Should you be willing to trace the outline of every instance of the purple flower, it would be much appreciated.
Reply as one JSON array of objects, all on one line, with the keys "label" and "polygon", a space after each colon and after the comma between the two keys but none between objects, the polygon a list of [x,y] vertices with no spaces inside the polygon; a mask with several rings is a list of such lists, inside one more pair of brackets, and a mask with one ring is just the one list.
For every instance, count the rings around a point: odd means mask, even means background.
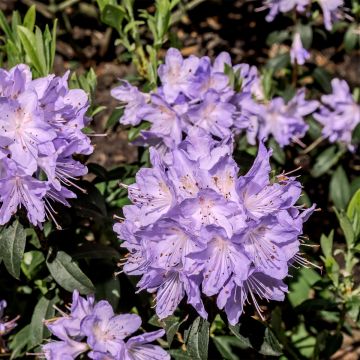
[{"label": "purple flower", "polygon": [[165,330],[159,330],[150,333],[146,333],[141,335],[130,338],[125,344],[125,349],[124,360],[142,360],[146,359],[163,360],[170,360],[170,355],[163,349],[159,346],[150,344],[149,343],[161,337],[165,334]]},{"label": "purple flower", "polygon": [[360,107],[353,98],[348,85],[345,80],[333,79],[331,83],[333,92],[329,95],[324,95],[320,98],[323,104],[320,108],[318,113],[314,114],[314,118],[323,125],[322,134],[325,138],[328,138],[330,142],[341,142],[348,146],[349,150],[353,151],[355,147],[351,144],[352,138],[352,132],[360,122]]},{"label": "purple flower", "polygon": [[[184,139],[184,135],[190,135],[195,132],[207,133],[214,137],[222,138],[231,136],[232,130],[245,129],[248,125],[247,113],[243,111],[243,104],[257,92],[259,87],[259,78],[257,69],[246,64],[232,65],[229,53],[222,53],[212,62],[207,56],[199,58],[192,56],[184,59],[178,49],[171,48],[167,52],[164,65],[160,65],[158,70],[160,81],[159,87],[148,94],[141,93],[138,89],[126,83],[114,89],[111,94],[119,100],[124,107],[124,114],[120,120],[121,124],[128,124],[137,125],[142,120],[150,121],[150,129],[142,131],[134,144],[156,147],[166,159],[171,149],[175,149]],[[231,77],[234,83],[229,82]]]},{"label": "purple flower", "polygon": [[48,320],[45,323],[52,334],[56,336],[59,340],[52,341],[42,346],[45,357],[50,360],[65,359],[74,359],[81,354],[87,352],[88,357],[92,359],[107,359],[111,360],[116,359],[152,359],[169,360],[170,356],[159,346],[150,344],[153,341],[163,336],[165,332],[161,330],[132,337],[128,337],[140,328],[141,323],[141,319],[138,315],[130,314],[115,315],[111,305],[106,301],[101,301],[95,304],[93,296],[88,296],[86,300],[75,290],[73,294],[73,299],[69,314],[61,312],[63,316],[59,318]]},{"label": "purple flower", "polygon": [[304,65],[306,61],[310,58],[310,54],[303,46],[301,39],[300,33],[296,32],[294,36],[294,37],[290,53],[291,61],[292,64]]},{"label": "purple flower", "polygon": [[146,94],[141,93],[136,87],[132,86],[127,82],[123,81],[123,85],[113,89],[111,92],[112,97],[126,104],[126,108],[122,117],[122,123],[126,125],[128,124],[135,125],[139,124],[146,114],[149,109],[147,103],[147,99]]},{"label": "purple flower", "polygon": [[76,196],[69,188],[75,186],[74,179],[79,176],[84,175],[87,171],[86,167],[72,158],[74,154],[90,154],[93,150],[88,137],[82,131],[89,121],[85,114],[89,106],[87,94],[81,90],[68,90],[68,72],[62,77],[49,76],[33,80],[29,68],[25,65],[19,65],[8,71],[0,69],[0,76],[2,80],[0,86],[0,181],[1,185],[0,196],[0,224],[6,224],[22,205],[25,208],[30,222],[35,225],[41,225],[47,216],[54,220],[52,202],[60,202],[68,206],[67,199]]},{"label": "purple flower", "polygon": [[342,0],[318,0],[319,3],[323,13],[324,21],[325,28],[329,31],[332,30],[333,22],[343,18],[343,13],[341,9],[344,5],[344,1]]},{"label": "purple flower", "polygon": [[272,135],[281,147],[283,147],[303,137],[308,129],[308,125],[304,122],[304,117],[310,114],[316,110],[318,106],[318,101],[305,101],[305,94],[304,90],[298,90],[295,96],[287,103],[285,103],[284,99],[279,97],[274,98],[267,104],[258,106],[255,110],[257,118],[258,138],[266,140],[270,134]]},{"label": "purple flower", "polygon": [[184,60],[179,50],[172,48],[168,50],[165,59],[165,63],[159,67],[158,71],[159,77],[162,83],[162,89],[166,100],[171,103],[175,101],[180,94],[191,97],[196,93],[200,84],[198,82],[195,73],[199,65],[199,58],[192,56]]},{"label": "purple flower", "polygon": [[89,350],[89,346],[83,342],[78,342],[66,337],[61,341],[52,341],[41,347],[43,351],[46,359],[51,360],[72,360],[76,358],[81,354]]},{"label": "purple flower", "polygon": [[16,321],[18,320],[19,316],[11,320],[8,320],[8,318],[4,316],[4,311],[7,306],[7,302],[5,300],[1,300],[0,303],[0,351],[6,351],[5,340],[3,337],[5,336],[13,330],[17,325]]},{"label": "purple flower", "polygon": [[260,10],[269,9],[271,9],[269,13],[266,17],[266,21],[270,22],[274,20],[274,19],[280,12],[282,13],[286,13],[295,9],[295,7],[298,12],[304,12],[306,8],[311,2],[311,0],[265,0],[263,6]]},{"label": "purple flower", "polygon": [[[134,202],[123,209],[125,220],[115,225],[114,230],[123,241],[121,246],[129,250],[123,270],[130,275],[142,275],[137,288],[155,293],[156,313],[160,319],[172,315],[183,299],[193,306],[202,317],[208,317],[202,301],[202,296],[218,296],[218,306],[226,310],[230,323],[237,321],[242,311],[243,303],[248,296],[259,310],[254,294],[266,299],[282,300],[286,288],[281,281],[288,275],[289,264],[301,260],[298,254],[303,225],[314,208],[303,211],[295,205],[301,195],[301,184],[294,178],[283,174],[270,180],[270,152],[261,142],[258,154],[250,170],[244,176],[239,176],[239,169],[231,155],[232,147],[228,138],[217,142],[207,133],[192,131],[189,136],[167,155],[166,164],[155,150],[151,149],[152,168],[140,170],[135,184],[129,186],[129,196]],[[304,104],[303,93],[298,93],[296,99],[298,106],[293,112],[300,116],[309,110],[309,104]],[[153,207],[157,209],[153,216],[149,216],[149,209]],[[287,106],[292,107],[292,101]]]},{"label": "purple flower", "polygon": [[138,329],[141,324],[141,318],[134,314],[115,315],[111,305],[106,301],[101,301],[95,305],[92,313],[84,318],[81,323],[81,329],[87,338],[87,342],[93,351],[108,353],[114,356],[121,351],[124,345],[124,339]]}]

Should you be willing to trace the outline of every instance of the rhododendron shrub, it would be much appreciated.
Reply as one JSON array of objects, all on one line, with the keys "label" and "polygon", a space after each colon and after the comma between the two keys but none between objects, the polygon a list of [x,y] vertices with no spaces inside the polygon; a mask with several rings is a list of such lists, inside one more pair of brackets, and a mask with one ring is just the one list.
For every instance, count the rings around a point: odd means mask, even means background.
[{"label": "rhododendron shrub", "polygon": [[360,312],[358,272],[360,231],[359,149],[360,139],[360,84],[354,66],[359,45],[359,0],[265,0],[247,1],[161,0],[141,2],[131,0],[63,1],[39,2],[34,6],[7,1],[0,4],[0,357],[15,359],[32,358],[54,360],[88,359],[103,360],[231,360],[269,358],[304,360],[339,359],[356,353],[356,335],[360,326]]}]

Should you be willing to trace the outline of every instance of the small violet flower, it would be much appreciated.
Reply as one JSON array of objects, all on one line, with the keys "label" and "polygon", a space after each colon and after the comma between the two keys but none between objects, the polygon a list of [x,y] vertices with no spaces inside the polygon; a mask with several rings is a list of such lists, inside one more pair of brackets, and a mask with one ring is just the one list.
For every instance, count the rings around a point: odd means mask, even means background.
[{"label": "small violet flower", "polygon": [[17,325],[16,321],[20,317],[18,316],[12,320],[8,320],[8,318],[4,316],[4,311],[7,306],[7,302],[5,300],[1,300],[0,303],[0,353],[5,352],[6,352],[6,346],[4,336],[5,336],[13,330]]},{"label": "small violet flower", "polygon": [[310,58],[310,54],[303,46],[301,39],[300,33],[296,32],[294,36],[294,37],[290,53],[291,63],[293,64],[304,65],[306,61]]},{"label": "small violet flower", "polygon": [[258,10],[263,10],[268,9],[270,10],[268,15],[266,17],[266,21],[270,22],[274,20],[277,15],[281,12],[282,13],[286,13],[291,11],[296,8],[296,11],[301,13],[305,11],[306,7],[311,3],[311,0],[266,0],[263,2],[263,6]]},{"label": "small violet flower", "polygon": [[333,22],[334,22],[343,18],[343,13],[342,8],[344,5],[344,0],[318,0],[320,6],[322,10],[323,14],[325,28],[329,31],[331,31],[333,26]]},{"label": "small violet flower", "polygon": [[328,138],[330,142],[339,142],[345,144],[352,151],[356,150],[352,142],[352,132],[360,123],[360,105],[356,103],[345,80],[333,79],[331,83],[332,85],[332,93],[328,95],[324,95],[320,98],[323,104],[320,108],[319,112],[314,114],[314,118],[323,125],[322,134],[325,138]]},{"label": "small violet flower", "polygon": [[52,341],[42,346],[45,357],[50,360],[65,359],[74,359],[81,354],[86,353],[89,358],[103,360],[103,359],[114,360],[140,360],[147,359],[170,360],[170,356],[160,346],[149,344],[164,335],[164,330],[155,331],[132,337],[129,336],[139,329],[141,324],[141,320],[139,316],[134,314],[129,314],[115,315],[111,305],[106,301],[102,301],[95,303],[93,296],[89,296],[85,299],[75,290],[73,294],[72,305],[71,303],[70,314],[62,313],[62,317],[46,321],[46,325],[52,334],[56,336],[59,340]]}]

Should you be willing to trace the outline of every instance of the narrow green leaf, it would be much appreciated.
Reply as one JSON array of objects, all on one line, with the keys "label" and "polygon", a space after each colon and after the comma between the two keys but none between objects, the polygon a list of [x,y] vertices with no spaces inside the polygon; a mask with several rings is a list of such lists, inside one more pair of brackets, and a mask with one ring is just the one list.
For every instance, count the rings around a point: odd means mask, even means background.
[{"label": "narrow green leaf", "polygon": [[345,210],[348,203],[351,195],[350,185],[346,174],[342,166],[339,165],[333,175],[330,182],[330,196],[334,203],[337,209],[341,209]]},{"label": "narrow green leaf", "polygon": [[21,262],[24,252],[26,241],[26,233],[24,229],[17,219],[12,225],[6,228],[1,232],[0,237],[0,252],[6,268],[11,275],[17,279],[19,279]]},{"label": "narrow green leaf", "polygon": [[0,9],[0,27],[3,31],[5,33],[6,37],[12,40],[14,40],[13,34],[11,29],[8,23],[7,22],[6,18],[3,12]]},{"label": "narrow green leaf", "polygon": [[353,221],[355,214],[359,214],[360,217],[360,189],[358,189],[351,199],[347,209],[347,215],[351,221]]},{"label": "narrow green leaf", "polygon": [[33,347],[38,345],[46,338],[51,334],[44,324],[44,320],[54,317],[55,313],[53,306],[59,299],[56,297],[50,300],[42,296],[36,305],[33,313],[30,325],[30,346]]},{"label": "narrow green leaf", "polygon": [[[274,356],[278,356],[282,354],[282,350],[281,345],[272,331],[272,330],[253,318],[244,319],[242,323],[235,326],[229,326],[230,331],[240,340],[244,347],[248,347],[256,349],[260,354]],[[254,337],[256,333],[256,340]]]},{"label": "narrow green leaf", "polygon": [[33,32],[35,24],[36,18],[36,6],[34,5],[32,5],[28,10],[26,14],[25,15],[23,22],[23,26],[25,26],[29,31]]},{"label": "narrow green leaf", "polygon": [[48,75],[47,70],[47,65],[44,47],[44,41],[42,33],[39,27],[36,26],[35,34],[36,44],[36,50],[39,62],[40,62],[41,68],[41,75],[45,76]]},{"label": "narrow green leaf", "polygon": [[313,34],[312,27],[310,24],[303,25],[305,24],[301,24],[298,26],[299,30],[299,31],[303,45],[306,48],[310,48],[312,43],[313,38]]},{"label": "narrow green leaf", "polygon": [[347,215],[350,220],[352,224],[356,239],[360,236],[360,189],[358,189],[351,199],[347,209]]},{"label": "narrow green leaf", "polygon": [[49,61],[50,69],[52,70],[55,58],[56,50],[57,31],[57,29],[58,19],[55,19],[54,21],[52,33],[52,38],[50,56],[50,63]]},{"label": "narrow green leaf", "polygon": [[323,234],[321,236],[320,242],[322,251],[323,253],[326,258],[332,255],[334,231],[332,230],[329,235],[330,236],[327,236]]},{"label": "narrow green leaf", "polygon": [[232,347],[237,348],[244,348],[242,342],[234,336],[214,336],[212,339],[217,349],[223,358],[227,360],[240,360],[240,357],[234,353]]},{"label": "narrow green leaf", "polygon": [[17,331],[15,335],[10,338],[10,341],[9,348],[11,351],[11,355],[10,359],[16,359],[14,358],[24,357],[30,341],[30,324],[28,324],[19,331]]},{"label": "narrow green leaf", "polygon": [[357,29],[358,25],[355,23],[353,24],[351,24],[347,30],[344,37],[344,47],[347,52],[351,52],[356,46],[359,36]]},{"label": "narrow green leaf", "polygon": [[335,212],[338,218],[340,225],[341,228],[344,233],[345,239],[348,247],[351,248],[353,247],[355,238],[355,234],[351,223],[348,217],[347,216],[344,212],[338,212],[335,208]]},{"label": "narrow green leaf", "polygon": [[316,178],[321,176],[326,173],[329,169],[337,163],[341,157],[345,152],[343,149],[337,151],[337,149],[335,145],[331,146],[318,155],[318,156],[311,172],[312,176]]},{"label": "narrow green leaf", "polygon": [[210,326],[208,322],[201,317],[197,317],[193,323],[187,331],[185,331],[185,340],[186,344],[187,352],[194,360],[208,360],[209,331]]},{"label": "narrow green leaf", "polygon": [[31,63],[34,67],[38,73],[39,75],[43,75],[45,71],[42,67],[42,65],[37,53],[36,46],[36,36],[25,27],[21,26],[17,26],[18,32],[18,34],[25,51],[26,55],[28,56]]},{"label": "narrow green leaf", "polygon": [[94,292],[94,286],[90,280],[81,270],[77,264],[73,260],[69,255],[62,251],[57,251],[55,258],[51,260],[48,258],[46,263],[49,270],[52,276],[56,282],[66,290],[70,292],[76,289],[82,294],[88,294]]}]

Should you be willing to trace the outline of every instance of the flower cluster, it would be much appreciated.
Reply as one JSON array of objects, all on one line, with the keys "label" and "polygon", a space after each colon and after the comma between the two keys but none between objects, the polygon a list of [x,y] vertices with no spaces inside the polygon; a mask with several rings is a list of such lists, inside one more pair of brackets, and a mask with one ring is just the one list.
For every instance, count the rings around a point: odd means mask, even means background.
[{"label": "flower cluster", "polygon": [[207,314],[202,301],[202,294],[210,297],[217,295],[217,304],[220,309],[225,308],[230,324],[237,323],[247,297],[260,309],[255,296],[265,299],[282,300],[287,289],[282,280],[288,275],[289,265],[295,261],[303,261],[299,254],[299,237],[304,223],[314,208],[303,211],[295,205],[301,194],[301,185],[295,178],[282,174],[270,180],[269,175],[271,171],[269,160],[271,154],[261,142],[259,152],[250,170],[243,176],[238,176],[239,169],[232,157],[232,138],[226,138],[217,143],[204,131],[194,131],[171,154],[171,160],[164,164],[159,154],[154,148],[150,148],[152,168],[143,168],[137,173],[136,182],[128,187],[128,195],[134,204],[123,207],[125,219],[113,228],[123,242],[122,246],[129,251],[122,271],[130,275],[142,275],[137,288],[156,293],[156,314],[162,319],[172,314],[186,294],[188,303],[192,305],[202,317],[206,318]]},{"label": "flower cluster", "polygon": [[[287,13],[295,9],[298,13],[304,13],[311,4],[313,0],[263,0],[263,6],[258,10],[264,10],[268,9],[270,11],[266,17],[267,22],[272,22],[279,13]],[[332,30],[333,24],[336,21],[344,18],[344,13],[343,8],[344,4],[344,0],[317,0],[321,8],[323,15],[324,26],[328,31]]]},{"label": "flower cluster", "polygon": [[266,140],[271,134],[281,147],[288,145],[292,142],[298,142],[306,133],[309,125],[305,122],[304,117],[314,112],[320,106],[316,100],[309,101],[305,99],[305,89],[300,89],[292,99],[286,103],[282,97],[276,97],[267,102],[260,103],[251,107],[250,111],[254,115],[250,117],[252,126],[247,129],[247,136],[249,144],[255,144],[256,138]]},{"label": "flower cluster", "polygon": [[[126,105],[123,116],[120,120],[122,124],[138,125],[144,119],[151,123],[150,129],[142,132],[136,144],[157,146],[163,154],[176,147],[183,141],[184,136],[198,129],[202,130],[216,138],[223,138],[229,136],[233,133],[247,132],[248,140],[251,144],[255,144],[257,139],[262,140],[272,134],[281,146],[287,145],[292,141],[303,137],[307,129],[303,118],[317,108],[317,101],[305,101],[305,93],[302,89],[287,105],[282,98],[275,98],[269,102],[265,101],[257,69],[246,64],[232,65],[229,54],[223,52],[217,57],[212,66],[208,57],[198,58],[194,56],[184,59],[178,50],[169,48],[164,63],[158,69],[161,85],[155,92],[148,94],[142,93],[135,87],[126,82],[122,85],[112,90],[112,95]],[[298,48],[296,57],[299,62],[308,55],[303,52],[300,59]]]},{"label": "flower cluster", "polygon": [[90,154],[92,150],[89,139],[82,131],[88,120],[85,114],[88,108],[88,98],[85,92],[81,90],[68,90],[68,72],[62,78],[53,75],[33,80],[30,70],[26,65],[19,65],[8,71],[0,69],[0,218],[0,225],[7,223],[12,215],[16,213],[19,207],[24,207],[27,211],[27,216],[32,224],[39,225],[44,221],[46,216],[52,217],[53,209],[52,202],[59,202],[68,206],[68,199],[76,196],[68,187],[74,184],[73,180],[78,176],[85,174],[87,170],[85,166],[73,159],[73,154]]},{"label": "flower cluster", "polygon": [[323,137],[328,138],[330,142],[340,142],[346,144],[351,152],[355,149],[352,143],[352,132],[360,123],[360,106],[353,98],[348,85],[345,80],[333,79],[331,83],[332,85],[332,93],[328,95],[324,95],[320,98],[323,104],[318,113],[314,114],[314,118],[323,125],[322,133]]},{"label": "flower cluster", "polygon": [[46,321],[46,325],[52,334],[61,340],[52,341],[47,344],[42,346],[46,359],[54,360],[59,359],[74,359],[82,353],[88,352],[87,356],[91,359],[100,360],[106,359],[111,360],[170,360],[170,356],[159,346],[149,344],[164,335],[164,330],[160,330],[131,337],[128,337],[141,327],[141,318],[135,314],[129,314],[115,315],[111,305],[105,300],[95,303],[93,295],[83,299],[75,289],[71,303],[70,314],[62,313],[62,317]]},{"label": "flower cluster", "polygon": [[265,0],[262,7],[258,10],[264,10],[269,9],[269,13],[266,17],[266,21],[270,22],[274,20],[276,16],[280,13],[286,13],[296,9],[296,11],[301,13],[305,11],[307,6],[311,3],[311,0]]},{"label": "flower cluster", "polygon": [[1,352],[6,350],[5,342],[3,337],[8,334],[11,330],[15,328],[17,325],[16,320],[17,322],[18,317],[15,318],[11,320],[8,320],[4,315],[4,311],[7,306],[7,302],[5,300],[1,300],[0,303],[0,354]]},{"label": "flower cluster", "polygon": [[[151,123],[150,131],[143,131],[138,143],[153,145],[161,144],[171,149],[177,146],[183,139],[183,134],[187,134],[194,128],[202,129],[216,137],[222,138],[230,135],[233,128],[247,128],[248,121],[241,111],[242,103],[251,96],[251,90],[255,89],[258,79],[257,68],[242,64],[232,66],[229,53],[221,53],[212,64],[208,57],[199,58],[194,56],[184,59],[178,49],[170,48],[167,53],[164,64],[159,67],[158,72],[161,84],[155,91],[149,94],[142,93],[135,87],[126,82],[121,86],[112,90],[112,96],[126,104],[124,114],[120,120],[122,124],[138,125],[140,121],[145,119]],[[229,77],[226,72],[232,73],[239,82],[237,92],[230,84]]]}]

